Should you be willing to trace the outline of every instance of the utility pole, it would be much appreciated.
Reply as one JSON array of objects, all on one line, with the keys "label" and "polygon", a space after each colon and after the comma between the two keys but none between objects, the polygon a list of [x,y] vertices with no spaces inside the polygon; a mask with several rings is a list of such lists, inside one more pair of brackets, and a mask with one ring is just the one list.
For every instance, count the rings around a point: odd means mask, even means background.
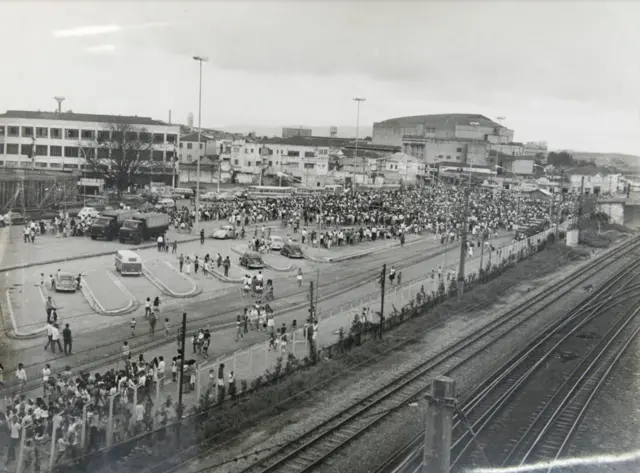
[{"label": "utility pole", "polygon": [[314,285],[313,281],[310,282],[309,291],[309,315],[310,321],[312,324],[315,319],[315,308],[314,289]]},{"label": "utility pole", "polygon": [[480,268],[478,274],[479,274],[484,270],[483,265],[483,261],[485,242],[485,231],[483,230],[481,241],[480,263]]},{"label": "utility pole", "polygon": [[185,353],[186,339],[186,327],[187,315],[184,311],[182,319],[182,323],[181,330],[182,328],[181,339],[181,356],[180,371],[178,380],[179,384],[178,398],[177,415],[178,420],[177,431],[178,440],[180,439],[181,419],[182,419],[183,409],[182,401],[183,399],[183,390],[184,384],[183,380],[184,370],[184,366],[186,359]]},{"label": "utility pole", "polygon": [[450,455],[452,435],[452,421],[456,403],[455,392],[455,380],[442,376],[432,380],[431,393],[427,395],[428,403],[425,431],[425,443],[423,457],[423,473],[450,473]]},{"label": "utility pole", "polygon": [[[199,62],[199,74],[198,117],[198,151],[200,150],[202,133],[202,121],[201,123],[202,115],[202,72],[203,62],[208,62],[207,58],[198,56],[194,56],[193,59]],[[195,212],[195,226],[198,231],[200,227],[199,202],[200,204],[200,168],[201,156],[198,152],[198,159],[196,169],[196,179]]]},{"label": "utility pole", "polygon": [[380,338],[382,338],[382,334],[384,319],[384,309],[385,297],[386,275],[386,262],[383,266],[382,271],[380,277],[381,295],[380,318],[380,326],[379,328]]},{"label": "utility pole", "polygon": [[469,208],[470,188],[466,188],[464,198],[463,228],[461,245],[460,250],[460,261],[458,279],[459,282],[458,287],[458,297],[462,296],[464,292],[465,272],[465,264],[468,228],[468,214]]},{"label": "utility pole", "polygon": [[[359,128],[359,124],[360,106],[362,101],[363,103],[366,99],[361,97],[357,97],[352,100],[357,101],[357,110],[356,133],[355,153],[354,160],[354,165],[357,165],[358,153]],[[363,185],[364,183],[366,158],[363,157]]]}]

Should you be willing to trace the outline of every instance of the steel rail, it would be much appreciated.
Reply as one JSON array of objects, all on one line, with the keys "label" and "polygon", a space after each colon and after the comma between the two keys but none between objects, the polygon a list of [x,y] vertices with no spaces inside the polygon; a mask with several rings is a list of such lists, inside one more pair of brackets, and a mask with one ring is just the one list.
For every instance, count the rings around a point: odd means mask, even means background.
[{"label": "steel rail", "polygon": [[[421,432],[394,453],[391,457],[376,469],[376,473],[385,473],[391,471],[413,472],[420,470],[422,462],[422,455],[424,431]],[[590,270],[594,269],[599,270],[609,266],[615,262],[619,256],[632,249],[637,243],[635,238],[622,244],[616,248],[612,249],[610,253],[603,255],[595,261],[577,271],[578,276],[583,276]],[[591,295],[584,301],[576,306],[572,312],[583,310],[597,298],[601,294],[607,291],[619,281],[621,275],[617,275],[602,284],[602,288]],[[468,394],[461,404],[463,412],[467,409],[467,404],[471,402],[475,395],[484,388],[484,384],[473,389],[473,392]],[[545,332],[551,329],[559,324],[555,321]],[[571,312],[561,319],[561,321],[571,316]],[[588,279],[593,274],[584,278],[582,282]],[[453,418],[459,422],[457,414]],[[500,372],[504,367],[501,368],[495,372]],[[597,267],[602,264],[602,268]]]},{"label": "steel rail", "polygon": [[[495,341],[495,336],[487,343],[465,357],[459,355],[465,350],[470,348],[487,335],[495,335],[495,330],[522,315],[526,315],[522,320],[498,337],[502,337],[552,304],[590,278],[598,271],[612,264],[620,254],[636,248],[638,240],[634,239],[621,245],[610,253],[579,269],[559,286],[547,288],[531,298],[521,306],[510,311],[470,336],[456,343],[431,359],[424,362],[402,374],[356,404],[348,407],[269,455],[243,470],[242,473],[257,472],[265,473],[275,471],[306,472],[315,467],[336,451],[358,436],[392,412],[428,389],[430,380],[426,376],[436,368],[442,368],[446,362],[454,361],[454,367],[458,367],[479,352]],[[551,297],[544,305],[527,315],[527,311]]]},{"label": "steel rail", "polygon": [[[581,311],[546,331],[522,352],[510,360],[483,384],[483,389],[476,393],[470,402],[466,402],[464,412],[471,429],[465,427],[463,433],[452,445],[452,455],[451,465],[454,469],[461,463],[470,447],[475,444],[480,433],[490,425],[497,414],[501,413],[504,407],[509,404],[513,396],[528,384],[530,377],[542,367],[558,348],[588,323],[607,313],[607,311],[600,311],[604,304],[609,304],[609,299],[596,303],[595,307],[590,307],[585,311]],[[616,285],[627,276],[631,276],[630,282],[637,278],[636,268],[640,267],[640,259],[611,280],[607,286],[611,287]],[[570,329],[557,342],[553,339],[566,328]],[[607,293],[604,287],[598,294],[598,298]],[[454,430],[463,425],[459,420],[454,426]],[[628,297],[629,300],[637,300],[637,294],[633,297]]]}]

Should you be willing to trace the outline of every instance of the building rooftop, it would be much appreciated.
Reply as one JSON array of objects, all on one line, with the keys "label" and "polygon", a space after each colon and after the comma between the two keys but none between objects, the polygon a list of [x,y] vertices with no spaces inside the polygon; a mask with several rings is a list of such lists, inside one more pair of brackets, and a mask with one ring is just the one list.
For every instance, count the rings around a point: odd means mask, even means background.
[{"label": "building rooftop", "polygon": [[459,113],[454,113],[450,114],[439,114],[423,115],[400,117],[388,119],[374,124],[375,127],[377,125],[391,127],[400,127],[424,124],[438,129],[452,129],[457,125],[469,125],[473,122],[479,123],[480,126],[497,127],[501,127],[501,125],[484,116],[479,114]]},{"label": "building rooftop", "polygon": [[276,144],[296,146],[330,147],[339,148],[345,146],[354,140],[347,138],[327,137],[311,136],[296,136],[288,138],[273,137],[260,140],[261,143],[268,144]]},{"label": "building rooftop", "polygon": [[68,112],[59,113],[55,112],[30,111],[18,110],[7,110],[4,114],[0,114],[0,118],[16,118],[29,119],[74,121],[85,122],[114,123],[120,123],[136,125],[172,126],[165,122],[147,117],[115,115],[87,114]]}]

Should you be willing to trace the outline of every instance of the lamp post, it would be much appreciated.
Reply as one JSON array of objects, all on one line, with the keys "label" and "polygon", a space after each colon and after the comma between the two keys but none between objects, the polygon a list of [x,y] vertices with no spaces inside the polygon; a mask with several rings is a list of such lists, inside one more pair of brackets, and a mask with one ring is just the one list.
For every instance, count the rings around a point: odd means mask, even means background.
[{"label": "lamp post", "polygon": [[[192,58],[199,63],[199,92],[198,115],[198,146],[200,146],[201,138],[201,132],[202,128],[201,125],[202,91],[202,67],[203,63],[208,61],[207,57],[195,56]],[[196,182],[195,209],[195,224],[196,230],[199,230],[199,226],[200,218],[199,213],[200,179],[200,163],[201,159],[198,159],[197,163],[196,176],[197,181]]]},{"label": "lamp post", "polygon": [[[358,151],[359,129],[359,124],[360,106],[361,102],[363,102],[367,99],[360,97],[356,97],[352,99],[357,103],[357,112],[356,131],[356,135],[355,154],[354,163],[357,163],[358,155]],[[365,160],[363,157],[363,183],[364,185],[365,165]]]}]

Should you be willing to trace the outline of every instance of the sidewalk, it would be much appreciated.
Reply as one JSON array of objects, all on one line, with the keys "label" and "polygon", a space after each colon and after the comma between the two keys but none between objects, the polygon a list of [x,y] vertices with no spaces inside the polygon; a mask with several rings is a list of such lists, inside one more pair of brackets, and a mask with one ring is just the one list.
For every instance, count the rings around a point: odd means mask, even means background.
[{"label": "sidewalk", "polygon": [[[329,249],[318,247],[313,247],[307,244],[301,245],[305,258],[315,262],[327,263],[347,260],[373,253],[380,250],[396,246],[400,247],[400,242],[399,238],[386,239],[373,241],[366,241],[353,245],[335,246]],[[438,237],[434,234],[424,232],[422,235],[410,234],[405,237],[405,245],[424,239],[436,241],[439,241]]]}]

